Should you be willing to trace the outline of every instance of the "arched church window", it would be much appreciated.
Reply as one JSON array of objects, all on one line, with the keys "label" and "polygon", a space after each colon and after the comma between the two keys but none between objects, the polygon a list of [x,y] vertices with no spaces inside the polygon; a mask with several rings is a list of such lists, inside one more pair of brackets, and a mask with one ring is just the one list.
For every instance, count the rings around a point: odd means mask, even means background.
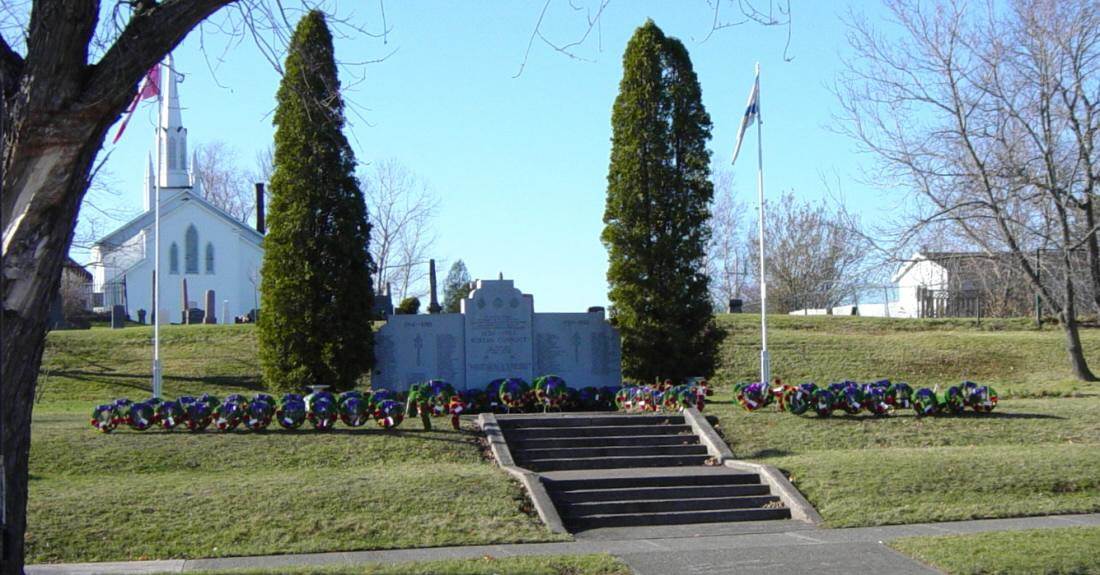
[{"label": "arched church window", "polygon": [[205,273],[210,274],[215,273],[214,268],[214,248],[211,242],[208,242],[206,246],[205,257]]},{"label": "arched church window", "polygon": [[195,274],[199,273],[199,243],[197,230],[193,224],[187,228],[185,235],[185,273],[191,274]]},{"label": "arched church window", "polygon": [[169,274],[179,274],[179,252],[177,244],[173,242],[170,247],[169,252]]}]

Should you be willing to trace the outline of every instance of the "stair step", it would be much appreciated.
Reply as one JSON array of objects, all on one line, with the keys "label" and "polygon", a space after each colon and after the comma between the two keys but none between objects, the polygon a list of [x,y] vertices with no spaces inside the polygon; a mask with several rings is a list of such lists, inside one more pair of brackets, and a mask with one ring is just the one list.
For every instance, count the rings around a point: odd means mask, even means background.
[{"label": "stair step", "polygon": [[790,519],[790,510],[784,506],[774,508],[759,508],[710,511],[695,511],[648,513],[592,515],[573,519],[566,521],[567,526],[574,530],[607,527],[618,527],[648,525],[664,525],[702,523]]},{"label": "stair step", "polygon": [[579,427],[602,426],[629,426],[652,425],[683,425],[685,421],[683,416],[666,414],[646,415],[604,415],[552,416],[536,416],[532,417],[516,416],[497,416],[497,422],[501,429],[511,429],[533,427]]},{"label": "stair step", "polygon": [[610,469],[644,467],[656,467],[704,465],[708,455],[660,455],[658,456],[635,456],[613,457],[528,459],[523,466],[536,471],[546,471],[592,469]]},{"label": "stair step", "polygon": [[691,427],[687,425],[617,425],[613,426],[557,427],[526,427],[503,430],[505,437],[510,443],[514,440],[520,440],[565,437],[604,437],[650,435],[694,435]]},{"label": "stair step", "polygon": [[710,473],[695,475],[658,475],[654,476],[557,479],[544,478],[543,482],[551,492],[587,490],[654,487],[682,487],[728,485],[760,484],[759,475],[754,473]]},{"label": "stair step", "polygon": [[556,503],[563,504],[605,501],[679,499],[752,496],[770,494],[769,486],[761,484],[752,484],[738,485],[717,485],[627,488],[607,489],[580,489],[568,491],[551,491],[552,497]]},{"label": "stair step", "polygon": [[758,496],[678,499],[630,500],[577,503],[564,505],[562,509],[564,517],[577,518],[597,515],[697,511],[711,511],[741,509],[760,508],[779,501],[778,497],[771,495]]},{"label": "stair step", "polygon": [[587,437],[554,437],[538,439],[528,439],[509,442],[513,451],[520,451],[530,449],[580,447],[615,447],[638,446],[678,445],[699,444],[699,438],[694,435],[639,435],[635,436]]},{"label": "stair step", "polygon": [[694,445],[638,446],[622,447],[577,447],[534,449],[521,449],[514,453],[517,460],[556,459],[567,458],[587,458],[629,456],[666,455],[707,455],[707,446],[696,444]]}]

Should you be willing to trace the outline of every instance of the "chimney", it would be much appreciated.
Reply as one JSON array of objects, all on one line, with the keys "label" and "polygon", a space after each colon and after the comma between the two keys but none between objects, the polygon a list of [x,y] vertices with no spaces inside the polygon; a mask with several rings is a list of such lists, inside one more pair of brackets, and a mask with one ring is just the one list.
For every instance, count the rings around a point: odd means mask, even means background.
[{"label": "chimney", "polygon": [[265,225],[264,198],[264,183],[260,182],[255,183],[256,196],[255,200],[256,214],[256,229],[261,234],[265,234],[266,230]]}]

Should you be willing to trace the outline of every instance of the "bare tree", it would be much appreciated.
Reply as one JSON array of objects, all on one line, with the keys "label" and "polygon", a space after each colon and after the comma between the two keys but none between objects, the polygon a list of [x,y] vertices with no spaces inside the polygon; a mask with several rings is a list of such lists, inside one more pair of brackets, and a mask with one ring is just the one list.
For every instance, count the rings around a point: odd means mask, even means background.
[{"label": "bare tree", "polygon": [[[1077,323],[1079,291],[1100,288],[1100,263],[1095,215],[1100,168],[1096,142],[1100,129],[1100,11],[1095,0],[1036,0],[972,6],[961,0],[932,3],[896,0],[888,2],[893,26],[885,32],[856,17],[851,18],[849,40],[855,54],[837,85],[847,131],[880,161],[872,177],[880,183],[903,188],[911,194],[914,213],[897,241],[903,247],[923,229],[934,225],[961,236],[990,256],[1005,254],[1060,319],[1073,372],[1080,380],[1096,380],[1084,357]],[[1075,271],[1075,251],[1086,249],[1090,280],[1082,283]],[[1056,266],[1065,273],[1042,274],[1033,256],[1037,252],[1051,254],[1044,265]]]},{"label": "bare tree", "polygon": [[[874,262],[868,258],[869,247],[857,225],[842,208],[831,211],[825,202],[814,203],[797,199],[793,192],[785,192],[777,203],[768,205],[765,227],[766,240],[765,253],[769,306],[769,311],[787,312],[806,307],[831,309],[856,295],[865,285],[868,272]],[[757,254],[758,249],[757,218],[746,233],[752,254]],[[754,276],[759,277],[758,267],[753,267]]]},{"label": "bare tree", "polygon": [[753,262],[750,243],[746,241],[743,215],[746,209],[744,203],[737,201],[733,194],[733,178],[729,172],[721,172],[715,176],[715,190],[711,213],[711,223],[712,235],[707,247],[706,266],[712,298],[716,310],[724,310],[731,299],[743,299],[751,289],[747,287],[749,276],[749,268]]},{"label": "bare tree", "polygon": [[0,293],[4,305],[0,327],[0,453],[3,459],[4,526],[0,574],[21,573],[23,564],[31,416],[35,384],[44,346],[49,304],[59,285],[62,266],[72,240],[81,204],[95,173],[94,165],[109,130],[134,97],[142,77],[190,32],[218,12],[210,33],[227,35],[234,40],[249,36],[276,69],[296,15],[284,3],[259,0],[146,0],[113,2],[113,10],[102,10],[99,0],[34,0],[26,14],[24,4],[0,17],[0,228],[3,234]]},{"label": "bare tree", "polygon": [[360,179],[366,200],[371,226],[371,254],[377,267],[375,284],[379,289],[393,283],[396,300],[426,295],[424,281],[427,276],[429,253],[437,238],[431,224],[440,203],[429,185],[396,159],[388,159],[379,163]]},{"label": "bare tree", "polygon": [[201,185],[201,194],[203,198],[241,222],[246,222],[255,211],[255,202],[251,189],[249,174],[238,165],[236,151],[224,142],[219,140],[215,140],[197,147],[195,153],[195,174],[197,182]]},{"label": "bare tree", "polygon": [[257,151],[255,155],[255,167],[250,179],[254,182],[269,182],[274,169],[273,162],[273,144],[268,144],[267,146]]}]

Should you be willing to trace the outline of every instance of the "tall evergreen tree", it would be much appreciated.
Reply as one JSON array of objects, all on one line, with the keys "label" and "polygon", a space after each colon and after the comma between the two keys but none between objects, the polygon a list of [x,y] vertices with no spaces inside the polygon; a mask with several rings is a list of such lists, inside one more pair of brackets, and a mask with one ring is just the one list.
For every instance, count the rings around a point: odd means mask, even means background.
[{"label": "tall evergreen tree", "polygon": [[709,176],[710,154],[706,146],[710,137],[711,121],[701,102],[701,91],[687,51],[679,40],[668,37],[649,20],[630,39],[623,58],[623,75],[612,113],[612,146],[602,240],[609,253],[608,277],[612,319],[622,334],[623,370],[625,376],[642,381],[663,378],[679,379],[696,375],[709,376],[713,371],[718,337],[713,319],[704,262],[706,245],[711,233],[708,221],[713,189]]},{"label": "tall evergreen tree", "polygon": [[342,131],[345,119],[330,30],[321,11],[311,11],[299,23],[292,38],[277,99],[274,168],[270,183],[271,196],[261,282],[262,300],[259,322],[260,359],[265,383],[274,390],[297,391],[308,385],[329,385],[338,390],[352,388],[360,375],[373,365],[373,341],[371,323],[373,264],[368,253],[369,227],[365,203],[355,174],[355,157]]},{"label": "tall evergreen tree", "polygon": [[459,313],[461,310],[461,301],[467,297],[471,290],[470,284],[471,278],[463,261],[460,259],[453,263],[444,281],[444,298],[443,311],[446,313]]}]

